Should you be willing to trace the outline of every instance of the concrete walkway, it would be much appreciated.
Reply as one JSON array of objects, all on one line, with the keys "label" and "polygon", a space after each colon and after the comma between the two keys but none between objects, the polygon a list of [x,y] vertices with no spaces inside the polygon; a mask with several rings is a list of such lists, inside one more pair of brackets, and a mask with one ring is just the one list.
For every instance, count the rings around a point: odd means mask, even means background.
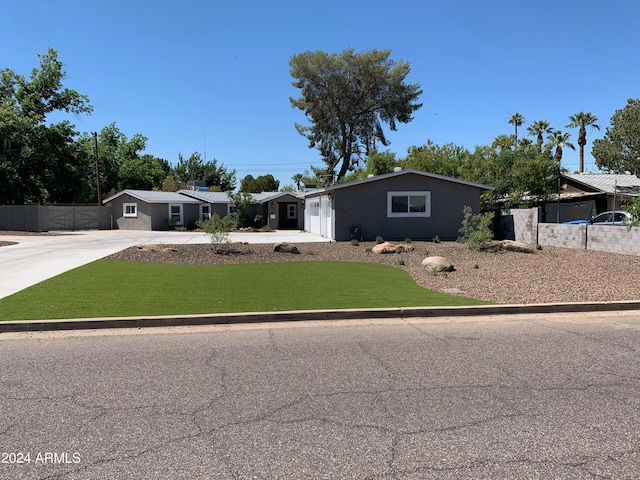
[{"label": "concrete walkway", "polygon": [[[0,247],[0,298],[6,297],[21,290],[70,270],[138,244],[205,244],[211,241],[205,233],[185,232],[160,232],[113,230],[109,231],[64,232],[57,235],[0,235],[0,241],[16,242],[16,245]],[[287,242],[294,243],[327,242],[327,239],[306,232],[292,231],[276,231],[274,232],[248,232],[232,233],[231,240],[235,242],[260,243],[272,243]]]}]

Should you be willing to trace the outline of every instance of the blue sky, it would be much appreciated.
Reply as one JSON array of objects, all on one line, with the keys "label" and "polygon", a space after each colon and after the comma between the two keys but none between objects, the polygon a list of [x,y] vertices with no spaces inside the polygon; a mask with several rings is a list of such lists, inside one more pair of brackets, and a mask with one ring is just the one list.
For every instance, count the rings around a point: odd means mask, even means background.
[{"label": "blue sky", "polygon": [[[597,171],[591,153],[591,141],[602,136],[613,112],[625,106],[627,98],[640,98],[640,3],[636,0],[563,0],[530,2],[458,0],[435,1],[326,0],[322,2],[236,0],[232,2],[184,0],[180,2],[52,0],[3,0],[3,26],[0,30],[0,65],[26,75],[38,64],[37,54],[55,48],[68,73],[64,85],[88,96],[95,110],[91,115],[69,118],[80,132],[92,132],[114,122],[129,138],[137,132],[149,138],[146,152],[176,163],[179,156],[198,152],[237,171],[238,179],[272,173],[283,185],[293,183],[289,177],[321,163],[320,157],[294,129],[294,123],[306,123],[303,113],[290,107],[289,97],[299,97],[289,74],[290,56],[312,49],[337,53],[353,46],[356,50],[391,49],[391,59],[411,62],[409,81],[422,84],[422,108],[415,113],[413,121],[388,134],[391,151],[403,158],[409,146],[424,144],[429,139],[439,144],[452,142],[472,150],[477,145],[489,145],[496,136],[514,132],[507,121],[515,111],[524,115],[527,124],[540,118],[563,130],[570,115],[587,110],[601,118],[601,130],[588,131],[585,170]],[[563,165],[571,171],[578,170],[578,151],[565,150]],[[573,129],[571,139],[577,148],[577,131]]]}]

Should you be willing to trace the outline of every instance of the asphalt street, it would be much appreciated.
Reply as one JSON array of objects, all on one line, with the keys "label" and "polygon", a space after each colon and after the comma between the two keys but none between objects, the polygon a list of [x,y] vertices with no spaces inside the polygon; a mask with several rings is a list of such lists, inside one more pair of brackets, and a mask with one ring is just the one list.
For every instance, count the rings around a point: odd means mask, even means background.
[{"label": "asphalt street", "polygon": [[5,479],[147,479],[204,478],[459,479],[586,478],[636,479],[640,470],[640,312],[606,312],[595,314],[522,315],[486,317],[341,321],[62,332],[0,333],[0,478]]}]

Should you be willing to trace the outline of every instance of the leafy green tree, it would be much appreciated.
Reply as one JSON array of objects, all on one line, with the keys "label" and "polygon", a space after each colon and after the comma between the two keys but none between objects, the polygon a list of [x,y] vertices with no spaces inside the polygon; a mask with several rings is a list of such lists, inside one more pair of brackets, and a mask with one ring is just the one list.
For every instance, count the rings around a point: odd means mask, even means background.
[{"label": "leafy green tree", "polygon": [[516,137],[512,135],[498,135],[494,140],[491,145],[493,148],[497,148],[501,150],[509,150],[516,146]]},{"label": "leafy green tree", "polygon": [[249,174],[241,180],[240,189],[241,192],[253,193],[268,192],[274,192],[278,191],[279,185],[279,181],[274,178],[272,174],[261,175],[256,178]]},{"label": "leafy green tree", "polygon": [[539,152],[542,152],[544,140],[543,136],[546,135],[551,134],[553,130],[550,125],[550,122],[543,120],[537,120],[527,127],[527,132],[531,135],[536,137],[536,141],[537,147]]},{"label": "leafy green tree", "polygon": [[282,186],[279,191],[282,192],[294,192],[298,191],[297,187],[295,185],[291,184],[286,184]]},{"label": "leafy green tree", "polygon": [[186,185],[188,181],[203,180],[208,188],[220,191],[231,191],[235,189],[236,181],[236,170],[229,171],[222,164],[218,166],[216,158],[205,163],[198,152],[194,152],[187,160],[180,153],[178,162],[173,171],[173,175],[177,181]]},{"label": "leafy green tree", "polygon": [[235,220],[236,226],[240,228],[251,226],[251,222],[248,216],[248,207],[254,200],[250,193],[240,191],[235,193],[231,192],[227,192],[231,201],[232,209],[231,217]]},{"label": "leafy green tree", "polygon": [[[141,161],[142,153],[146,147],[147,138],[138,132],[129,139],[117,126],[115,121],[101,129],[97,136],[101,189],[109,195],[125,188],[159,187],[162,180],[156,181],[158,168],[160,168],[159,159],[154,159],[158,167],[152,166],[155,173],[151,173],[152,162]],[[89,158],[94,159],[94,142],[93,135],[85,132],[80,137],[78,141],[79,146]],[[136,178],[137,174],[141,178]],[[92,179],[92,184],[96,185]]]},{"label": "leafy green tree", "polygon": [[368,154],[365,164],[365,171],[367,175],[380,175],[393,172],[395,167],[399,166],[398,161],[395,157],[395,153],[391,152],[388,150],[381,152],[374,150]]},{"label": "leafy green tree", "polygon": [[293,56],[290,60],[290,74],[294,79],[293,86],[300,89],[302,95],[299,99],[289,98],[292,106],[303,111],[311,123],[310,127],[296,124],[297,131],[308,139],[310,148],[317,148],[326,166],[322,171],[313,169],[316,175],[326,178],[325,183],[331,183],[344,177],[348,171],[356,169],[359,163],[369,151],[375,149],[375,141],[388,145],[382,126],[387,123],[391,130],[397,130],[397,124],[411,122],[413,112],[422,106],[416,101],[422,92],[418,83],[405,83],[406,78],[410,71],[409,62],[389,60],[390,50],[371,50],[357,53],[351,48],[339,54],[330,54],[320,51],[309,51]]},{"label": "leafy green tree", "polygon": [[604,139],[593,141],[592,154],[596,160],[598,168],[614,172],[620,172],[629,171],[637,175],[640,174],[640,99],[627,99],[627,105],[622,109],[616,110],[610,120],[611,126],[606,128]]},{"label": "leafy green tree", "polygon": [[404,160],[400,163],[403,168],[410,169],[414,169],[456,178],[460,177],[460,168],[469,153],[465,148],[450,143],[440,146],[428,140],[426,144],[421,146],[413,146],[409,148],[408,153]]},{"label": "leafy green tree", "polygon": [[54,49],[49,49],[46,54],[38,55],[40,62],[39,68],[33,68],[28,78],[8,68],[0,69],[0,179],[0,203],[8,204],[25,203],[43,203],[55,201],[72,201],[86,196],[87,188],[86,179],[90,174],[90,165],[86,156],[80,154],[74,144],[77,133],[68,121],[49,123],[48,114],[65,112],[77,115],[93,111],[88,98],[74,90],[63,88],[62,81],[66,75]]},{"label": "leafy green tree", "polygon": [[121,164],[118,175],[119,177],[119,188],[124,189],[128,188],[133,189],[149,190],[161,187],[165,173],[157,159],[150,155],[142,155],[144,156],[124,160]]},{"label": "leafy green tree", "polygon": [[519,113],[514,113],[510,118],[507,123],[514,125],[515,131],[515,135],[514,137],[515,139],[514,143],[517,144],[518,138],[518,127],[524,124],[525,120],[525,118]]},{"label": "leafy green tree", "polygon": [[173,192],[177,191],[186,187],[186,185],[181,183],[177,181],[173,175],[168,175],[162,180],[161,190],[164,191]]},{"label": "leafy green tree", "polygon": [[560,165],[563,153],[563,148],[568,147],[575,151],[575,147],[569,140],[571,134],[567,132],[563,132],[559,130],[554,130],[548,137],[549,145],[552,149],[555,148],[554,159]]},{"label": "leafy green tree", "polygon": [[589,126],[600,130],[599,121],[598,117],[589,112],[585,112],[581,111],[576,114],[569,117],[570,122],[565,128],[579,128],[578,140],[580,164],[579,165],[579,172],[584,172],[584,147],[587,143],[586,134],[586,127]]}]

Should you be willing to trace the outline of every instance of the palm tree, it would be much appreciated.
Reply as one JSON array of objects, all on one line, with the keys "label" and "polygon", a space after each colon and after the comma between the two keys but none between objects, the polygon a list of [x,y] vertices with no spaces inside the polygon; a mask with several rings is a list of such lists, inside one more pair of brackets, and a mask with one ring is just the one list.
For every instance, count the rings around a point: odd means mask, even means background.
[{"label": "palm tree", "polygon": [[527,138],[523,138],[518,141],[517,148],[524,151],[529,151],[534,143],[529,139]]},{"label": "palm tree", "polygon": [[295,183],[298,191],[300,191],[300,186],[303,179],[304,178],[302,174],[300,173],[295,173],[291,178]]},{"label": "palm tree", "polygon": [[543,120],[537,120],[532,123],[527,129],[528,133],[532,136],[537,136],[537,143],[538,151],[542,153],[543,139],[543,134],[552,134],[553,130],[550,125],[550,122]]},{"label": "palm tree", "polygon": [[580,147],[580,164],[579,171],[582,173],[584,169],[584,147],[586,144],[586,127],[589,126],[601,130],[597,122],[599,121],[598,117],[589,112],[581,112],[578,113],[569,117],[570,122],[565,128],[574,128],[579,127],[578,144]]},{"label": "palm tree", "polygon": [[567,132],[563,133],[563,132],[559,130],[555,130],[548,135],[549,143],[551,148],[555,147],[556,150],[554,154],[554,158],[559,166],[562,158],[563,148],[566,147],[570,148],[575,151],[575,146],[568,140],[571,134]]},{"label": "palm tree", "polygon": [[524,124],[525,120],[523,116],[522,115],[518,113],[514,113],[508,121],[508,123],[514,125],[515,129],[515,143],[517,146],[518,131],[518,127]]}]

